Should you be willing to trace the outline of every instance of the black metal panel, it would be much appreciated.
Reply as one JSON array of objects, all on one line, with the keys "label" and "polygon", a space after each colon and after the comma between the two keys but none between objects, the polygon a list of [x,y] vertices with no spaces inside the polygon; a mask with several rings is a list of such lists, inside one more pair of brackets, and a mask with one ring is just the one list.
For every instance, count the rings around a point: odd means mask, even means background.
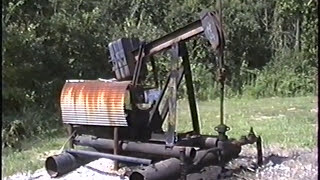
[{"label": "black metal panel", "polygon": [[112,69],[115,73],[116,79],[121,80],[127,80],[132,78],[134,72],[135,64],[135,60],[131,52],[131,51],[135,49],[140,45],[140,41],[136,38],[132,39],[126,38],[122,38],[118,40],[110,43],[108,44],[111,58],[112,66],[113,64],[113,69]]}]

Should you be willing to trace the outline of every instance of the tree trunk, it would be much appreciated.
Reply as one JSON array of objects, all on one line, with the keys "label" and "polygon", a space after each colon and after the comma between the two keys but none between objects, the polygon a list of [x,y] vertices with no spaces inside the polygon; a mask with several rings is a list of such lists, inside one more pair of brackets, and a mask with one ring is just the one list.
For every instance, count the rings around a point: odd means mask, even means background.
[{"label": "tree trunk", "polygon": [[299,52],[300,50],[300,19],[298,16],[296,23],[296,29],[295,44],[295,48],[296,52]]},{"label": "tree trunk", "polygon": [[[265,26],[267,32],[268,30],[268,11],[266,6],[264,10],[265,18]],[[267,3],[266,0],[265,1],[265,5]]]}]

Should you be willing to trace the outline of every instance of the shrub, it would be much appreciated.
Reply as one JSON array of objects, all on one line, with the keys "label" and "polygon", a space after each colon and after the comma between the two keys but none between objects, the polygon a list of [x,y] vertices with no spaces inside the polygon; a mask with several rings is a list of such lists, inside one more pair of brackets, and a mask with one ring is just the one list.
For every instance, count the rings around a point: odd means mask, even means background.
[{"label": "shrub", "polygon": [[262,70],[258,72],[256,82],[255,80],[255,85],[244,85],[243,89],[246,95],[252,96],[257,98],[261,97],[280,96],[285,96],[289,97],[296,96],[301,96],[313,93],[315,93],[316,89],[316,79],[314,78],[316,74],[316,67],[312,66],[312,59],[304,59],[302,53],[298,53],[290,51],[287,52],[280,54],[263,68]]},{"label": "shrub", "polygon": [[2,114],[3,123],[2,134],[2,148],[7,147],[15,147],[19,146],[19,142],[23,139],[42,134],[47,134],[57,132],[61,125],[58,115],[37,107],[29,107],[23,109],[21,113],[18,113],[10,115],[6,115]]}]

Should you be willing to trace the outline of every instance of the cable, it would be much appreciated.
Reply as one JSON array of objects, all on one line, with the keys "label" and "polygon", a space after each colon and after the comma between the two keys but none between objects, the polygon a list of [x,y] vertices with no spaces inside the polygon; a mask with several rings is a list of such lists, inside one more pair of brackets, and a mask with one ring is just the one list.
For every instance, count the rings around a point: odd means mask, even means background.
[{"label": "cable", "polygon": [[76,131],[73,131],[73,132],[67,139],[62,146],[58,152],[58,154],[61,154],[65,146],[70,140],[74,135]]}]

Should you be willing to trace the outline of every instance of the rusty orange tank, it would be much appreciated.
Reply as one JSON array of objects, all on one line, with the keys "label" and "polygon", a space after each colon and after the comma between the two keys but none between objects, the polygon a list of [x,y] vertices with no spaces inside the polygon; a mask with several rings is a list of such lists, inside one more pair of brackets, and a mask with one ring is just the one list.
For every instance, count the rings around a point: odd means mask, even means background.
[{"label": "rusty orange tank", "polygon": [[62,116],[63,123],[68,124],[88,125],[109,126],[127,126],[126,115],[124,111],[124,105],[125,97],[127,93],[127,88],[131,81],[120,81],[122,82],[114,81],[88,80],[67,80],[62,90],[61,95],[60,101]]}]

